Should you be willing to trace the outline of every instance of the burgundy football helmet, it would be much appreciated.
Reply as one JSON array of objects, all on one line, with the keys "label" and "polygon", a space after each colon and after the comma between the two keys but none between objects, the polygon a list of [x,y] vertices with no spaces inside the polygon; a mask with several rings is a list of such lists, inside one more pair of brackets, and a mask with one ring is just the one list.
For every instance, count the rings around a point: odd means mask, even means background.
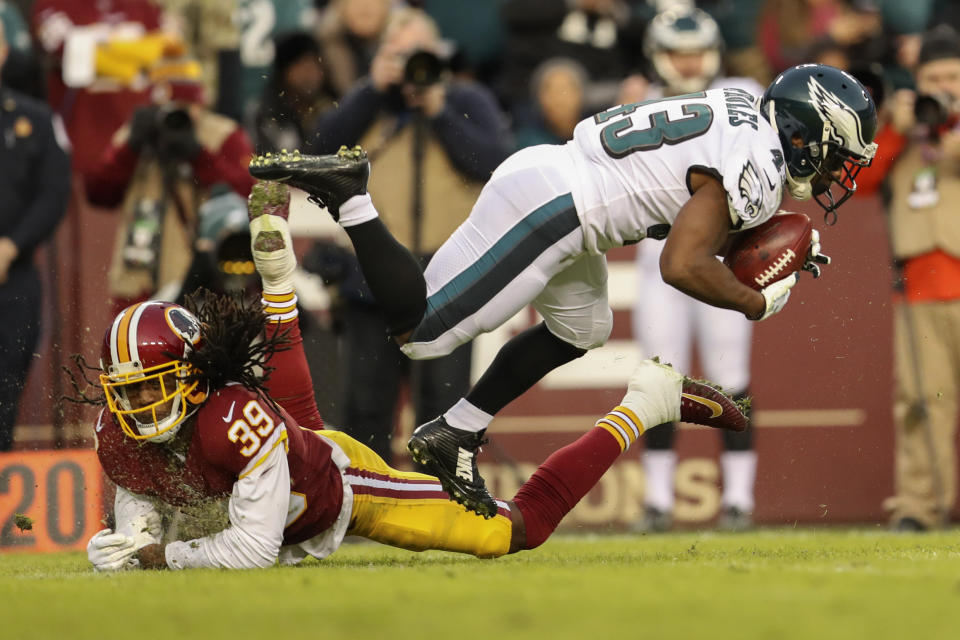
[{"label": "burgundy football helmet", "polygon": [[193,414],[206,397],[205,390],[198,390],[198,381],[191,378],[192,368],[182,359],[202,341],[200,323],[194,315],[181,306],[169,302],[149,301],[131,305],[118,314],[106,331],[100,361],[101,371],[100,379],[108,405],[125,434],[134,439],[161,442],[173,437],[184,420]]}]

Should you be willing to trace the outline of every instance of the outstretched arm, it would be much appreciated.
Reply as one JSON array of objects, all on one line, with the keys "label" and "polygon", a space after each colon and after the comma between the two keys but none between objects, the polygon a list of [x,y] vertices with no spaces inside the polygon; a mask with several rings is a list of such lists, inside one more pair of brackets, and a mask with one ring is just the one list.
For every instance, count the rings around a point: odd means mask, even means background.
[{"label": "outstretched arm", "polygon": [[276,436],[265,442],[263,448],[272,447],[267,455],[235,483],[228,507],[230,526],[214,535],[184,542],[178,541],[166,545],[154,544],[143,547],[135,554],[142,568],[149,569],[223,568],[238,569],[270,567],[275,563],[282,541],[290,492],[289,469],[282,438]]},{"label": "outstretched arm", "polygon": [[682,208],[666,239],[660,261],[660,270],[664,281],[690,296],[713,306],[737,310],[753,320],[759,318],[765,313],[766,303],[764,296],[738,281],[731,271],[716,258],[726,243],[730,230],[730,222],[726,193],[722,184],[713,177],[699,173],[692,173],[690,182],[693,193],[690,199]]},{"label": "outstretched arm", "polygon": [[133,493],[117,485],[114,508],[115,516],[115,530],[105,529],[100,531],[92,537],[88,544],[88,558],[95,570],[100,572],[121,570],[134,567],[138,565],[134,559],[138,551],[149,546],[157,546],[162,534],[160,514],[151,499]]}]

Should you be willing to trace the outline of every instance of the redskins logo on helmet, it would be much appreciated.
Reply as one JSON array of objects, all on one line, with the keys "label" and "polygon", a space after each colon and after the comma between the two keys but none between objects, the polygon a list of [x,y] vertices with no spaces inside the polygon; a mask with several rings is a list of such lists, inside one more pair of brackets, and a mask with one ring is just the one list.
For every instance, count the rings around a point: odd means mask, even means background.
[{"label": "redskins logo on helmet", "polygon": [[195,411],[206,395],[191,378],[192,369],[183,360],[202,341],[201,324],[189,311],[176,304],[152,301],[132,305],[117,315],[106,332],[101,357],[101,381],[108,405],[125,434],[134,439],[161,442],[173,437],[183,421]]}]

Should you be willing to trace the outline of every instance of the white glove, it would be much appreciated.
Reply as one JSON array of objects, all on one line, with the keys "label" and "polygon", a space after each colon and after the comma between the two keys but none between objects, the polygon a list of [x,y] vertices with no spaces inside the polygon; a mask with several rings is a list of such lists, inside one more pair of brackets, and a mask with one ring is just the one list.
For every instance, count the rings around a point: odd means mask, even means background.
[{"label": "white glove", "polygon": [[160,516],[155,512],[138,516],[121,528],[118,532],[125,535],[133,540],[134,548],[136,550],[151,544],[159,543],[161,539],[160,530]]},{"label": "white glove", "polygon": [[133,537],[119,532],[114,532],[108,528],[96,533],[90,540],[87,546],[88,558],[96,571],[115,571],[138,565],[139,561],[133,557],[137,550],[136,544]]},{"label": "white glove", "polygon": [[820,264],[824,265],[828,265],[832,262],[830,257],[820,252],[821,248],[820,238],[818,230],[814,229],[811,232],[811,245],[804,264],[802,268],[813,273],[813,277],[817,278],[821,275]]},{"label": "white glove", "polygon": [[789,298],[791,288],[796,284],[799,279],[799,273],[794,273],[769,285],[760,291],[764,298],[766,303],[765,312],[755,321],[761,321],[766,319],[779,312],[786,304]]}]

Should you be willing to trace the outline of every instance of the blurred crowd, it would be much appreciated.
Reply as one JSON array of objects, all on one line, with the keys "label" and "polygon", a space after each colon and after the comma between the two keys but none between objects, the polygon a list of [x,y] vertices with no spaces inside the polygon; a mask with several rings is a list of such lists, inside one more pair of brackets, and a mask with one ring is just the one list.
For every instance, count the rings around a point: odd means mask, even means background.
[{"label": "blurred crowd", "polygon": [[[47,104],[58,147],[70,154],[70,185],[74,206],[59,198],[67,220],[105,210],[117,220],[107,285],[114,311],[149,296],[177,299],[200,284],[217,290],[256,289],[243,205],[253,182],[245,169],[252,154],[298,149],[306,153],[331,153],[341,145],[363,144],[376,166],[370,187],[390,228],[424,263],[468,213],[487,176],[513,151],[524,146],[568,141],[578,120],[615,104],[702,89],[723,77],[759,92],[783,69],[802,62],[823,62],[849,71],[869,87],[888,122],[915,104],[903,96],[912,90],[924,35],[933,28],[960,27],[960,6],[946,0],[413,0],[0,0],[6,55],[1,86],[31,104]],[[316,242],[303,263],[326,283],[339,346],[321,356],[343,366],[342,398],[333,417],[390,461],[390,440],[402,379],[407,376],[418,423],[433,417],[461,395],[469,384],[470,356],[466,351],[414,368],[384,336],[386,329],[350,252],[335,242]],[[653,34],[657,17],[672,14],[690,17],[689,24],[670,24],[706,36],[689,51]],[[12,434],[12,414],[30,358],[8,382],[15,403],[0,431]],[[742,512],[752,509],[752,466],[746,476]],[[37,179],[23,188],[49,200],[51,189]],[[35,333],[16,342],[21,352],[33,353]],[[8,137],[29,138],[32,133],[16,124]],[[2,222],[0,251],[12,227]],[[30,250],[19,246],[19,262],[30,260]],[[748,374],[733,386],[745,392]],[[56,215],[45,228],[52,237]]]},{"label": "blurred crowd", "polygon": [[[932,25],[958,22],[960,14],[953,3],[942,0],[699,0],[316,0],[229,0],[214,3],[191,0],[23,0],[0,4],[11,55],[3,73],[3,85],[45,101],[62,117],[73,146],[73,169],[85,177],[104,171],[106,149],[125,125],[132,126],[131,150],[138,152],[148,120],[141,106],[192,105],[234,121],[257,152],[297,148],[326,151],[337,137],[328,135],[330,113],[366,86],[388,107],[402,99],[433,118],[444,108],[444,91],[421,91],[416,105],[395,90],[407,84],[477,87],[469,102],[493,98],[507,147],[566,139],[578,118],[612,105],[627,89],[632,96],[659,79],[645,35],[655,14],[697,6],[712,16],[721,29],[724,75],[753,78],[763,87],[780,71],[799,62],[819,61],[851,71],[878,93],[910,86],[922,35]],[[434,36],[391,44],[383,38],[392,20],[409,7],[419,8],[428,16]],[[89,190],[97,199],[99,176]],[[200,110],[188,111],[194,121]]]}]

